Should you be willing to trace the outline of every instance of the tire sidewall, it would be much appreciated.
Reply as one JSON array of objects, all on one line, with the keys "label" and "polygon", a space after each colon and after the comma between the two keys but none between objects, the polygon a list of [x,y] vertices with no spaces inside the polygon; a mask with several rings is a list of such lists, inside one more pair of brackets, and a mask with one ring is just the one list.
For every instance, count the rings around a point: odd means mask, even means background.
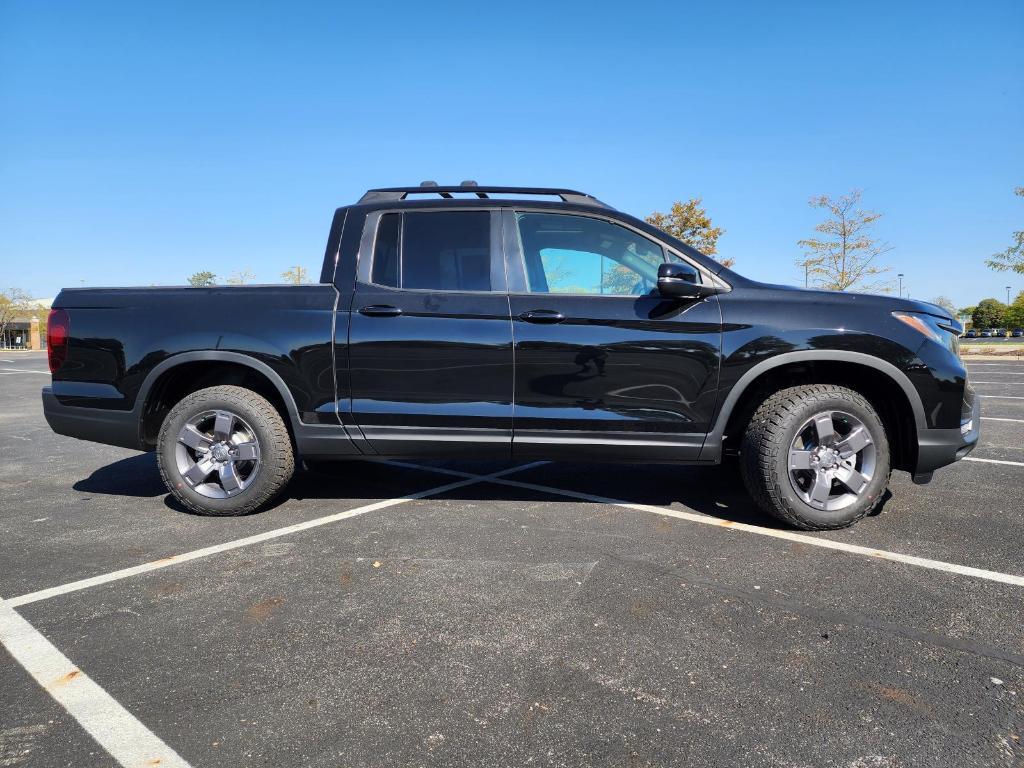
[{"label": "tire sidewall", "polygon": [[[172,409],[162,425],[157,446],[157,456],[164,479],[172,493],[190,509],[212,515],[227,515],[244,514],[253,510],[278,490],[275,479],[269,469],[280,461],[281,448],[276,440],[269,420],[264,410],[246,397],[199,391],[185,398]],[[253,482],[237,495],[223,499],[204,496],[191,487],[178,470],[176,458],[177,439],[181,429],[189,419],[202,412],[217,409],[232,412],[245,421],[253,430],[260,449],[261,463]],[[253,400],[271,405],[255,394]]]},{"label": "tire sidewall", "polygon": [[[776,448],[773,470],[775,485],[783,500],[797,516],[816,526],[831,528],[849,525],[862,517],[873,508],[887,487],[890,473],[890,453],[887,435],[879,417],[870,407],[855,400],[837,397],[830,397],[805,403],[791,415],[791,421],[782,432],[780,441]],[[789,475],[789,450],[799,430],[812,416],[827,410],[846,412],[860,420],[869,433],[876,448],[876,464],[873,476],[867,488],[854,503],[840,510],[828,511],[815,508],[803,501],[792,486]]]}]

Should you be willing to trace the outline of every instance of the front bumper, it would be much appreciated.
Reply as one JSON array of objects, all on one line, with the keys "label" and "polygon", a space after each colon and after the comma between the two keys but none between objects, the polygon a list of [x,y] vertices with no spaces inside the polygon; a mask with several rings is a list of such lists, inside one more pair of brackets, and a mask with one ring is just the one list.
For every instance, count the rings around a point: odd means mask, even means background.
[{"label": "front bumper", "polygon": [[980,436],[980,401],[971,385],[966,384],[961,419],[961,427],[952,429],[930,429],[918,430],[918,460],[913,474],[915,480],[926,479],[936,469],[953,463],[967,456],[975,447]]},{"label": "front bumper", "polygon": [[89,408],[67,405],[61,402],[54,393],[52,386],[44,386],[42,392],[44,418],[55,433],[94,442],[141,450],[139,415],[132,411],[126,411],[98,408]]}]

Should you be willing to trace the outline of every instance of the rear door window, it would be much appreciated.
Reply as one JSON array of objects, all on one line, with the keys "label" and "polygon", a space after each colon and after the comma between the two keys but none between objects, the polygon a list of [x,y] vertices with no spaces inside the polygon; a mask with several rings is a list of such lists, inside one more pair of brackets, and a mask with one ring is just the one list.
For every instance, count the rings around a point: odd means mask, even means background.
[{"label": "rear door window", "polygon": [[371,279],[375,284],[408,289],[448,291],[491,291],[491,214],[487,211],[414,211],[383,214],[378,224]]}]

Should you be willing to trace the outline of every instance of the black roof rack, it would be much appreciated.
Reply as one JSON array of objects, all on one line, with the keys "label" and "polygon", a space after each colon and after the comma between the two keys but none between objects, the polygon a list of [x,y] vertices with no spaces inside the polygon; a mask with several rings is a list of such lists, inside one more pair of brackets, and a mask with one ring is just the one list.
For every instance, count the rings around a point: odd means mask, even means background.
[{"label": "black roof rack", "polygon": [[549,195],[558,197],[564,202],[606,208],[612,208],[591,195],[574,190],[556,188],[497,186],[479,186],[475,181],[465,181],[457,186],[440,186],[434,181],[426,181],[415,187],[401,187],[370,189],[360,198],[359,203],[388,202],[404,200],[410,195],[423,194],[436,194],[446,199],[453,199],[453,193],[473,193],[479,198],[488,199],[490,194]]}]

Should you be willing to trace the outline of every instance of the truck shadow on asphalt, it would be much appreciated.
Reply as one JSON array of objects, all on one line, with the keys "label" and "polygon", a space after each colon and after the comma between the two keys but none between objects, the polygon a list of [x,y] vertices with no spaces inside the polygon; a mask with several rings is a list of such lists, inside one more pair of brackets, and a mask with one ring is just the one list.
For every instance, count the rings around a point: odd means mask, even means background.
[{"label": "truck shadow on asphalt", "polygon": [[[755,506],[744,490],[738,467],[733,463],[710,467],[652,465],[551,464],[537,470],[512,474],[507,478],[634,503],[663,507],[677,505],[722,520],[768,527],[783,527]],[[352,461],[318,465],[312,470],[298,471],[284,493],[267,509],[276,508],[292,500],[375,499],[399,497],[426,489],[421,471],[374,461]],[[145,452],[101,467],[72,486],[78,492],[145,498],[163,498],[165,506],[183,514],[193,514],[168,494],[157,469],[155,454]],[[541,501],[587,503],[583,500],[495,483],[478,483],[428,497],[433,499],[516,502]],[[485,474],[515,465],[510,463],[467,464],[446,461],[443,466],[460,471]],[[437,486],[460,478],[434,473]],[[873,515],[878,515],[891,495],[888,491]]]}]

